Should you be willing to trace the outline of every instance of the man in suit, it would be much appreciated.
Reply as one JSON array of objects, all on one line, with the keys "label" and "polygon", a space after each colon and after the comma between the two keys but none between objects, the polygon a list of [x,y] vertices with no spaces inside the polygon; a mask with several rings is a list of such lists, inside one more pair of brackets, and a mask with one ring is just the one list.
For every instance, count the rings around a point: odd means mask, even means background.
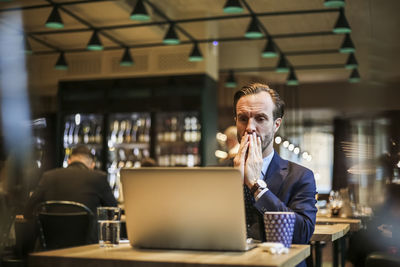
[{"label": "man in suit", "polygon": [[263,217],[264,211],[295,211],[296,219],[292,243],[303,244],[308,244],[314,231],[317,210],[315,206],[316,202],[315,198],[316,192],[315,180],[311,170],[281,158],[273,149],[274,136],[281,124],[284,113],[284,103],[280,98],[276,91],[263,84],[253,83],[236,92],[234,96],[234,112],[240,146],[238,153],[234,159],[234,166],[240,170],[244,179],[244,187],[246,203],[246,218],[249,237],[265,241],[265,235]]},{"label": "man in suit", "polygon": [[65,200],[79,202],[85,205],[96,215],[96,208],[100,206],[117,206],[117,202],[107,181],[107,174],[101,171],[94,170],[95,164],[94,158],[89,149],[85,145],[80,145],[73,149],[68,161],[68,168],[59,168],[48,171],[44,173],[38,187],[33,193],[28,202],[25,215],[31,215],[36,205],[42,202],[50,200]]},{"label": "man in suit", "polygon": [[[38,186],[30,198],[24,212],[24,217],[28,219],[32,218],[35,207],[42,202],[52,200],[62,200],[79,202],[85,205],[96,215],[96,209],[100,206],[117,206],[117,202],[107,181],[107,177],[106,173],[100,171],[94,170],[95,164],[94,158],[89,149],[85,145],[80,145],[73,149],[68,161],[68,168],[59,168],[48,171],[43,174]],[[93,242],[96,242],[96,233],[93,233]]]}]

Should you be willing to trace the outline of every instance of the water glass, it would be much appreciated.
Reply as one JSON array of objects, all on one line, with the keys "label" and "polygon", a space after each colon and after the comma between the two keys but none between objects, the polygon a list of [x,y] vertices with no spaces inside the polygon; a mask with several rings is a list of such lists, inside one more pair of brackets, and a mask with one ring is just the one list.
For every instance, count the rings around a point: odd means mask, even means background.
[{"label": "water glass", "polygon": [[99,243],[100,247],[113,247],[119,245],[120,235],[120,222],[121,212],[120,208],[116,207],[98,207],[97,210],[98,229]]},{"label": "water glass", "polygon": [[343,201],[341,195],[339,191],[331,191],[329,197],[329,202],[331,210],[331,215],[334,216],[338,216],[340,213],[341,207],[342,209]]}]

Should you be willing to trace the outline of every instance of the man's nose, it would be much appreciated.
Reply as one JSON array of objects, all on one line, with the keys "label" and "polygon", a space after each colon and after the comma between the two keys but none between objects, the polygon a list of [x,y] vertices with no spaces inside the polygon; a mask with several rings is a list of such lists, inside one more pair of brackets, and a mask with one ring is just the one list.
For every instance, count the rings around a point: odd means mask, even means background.
[{"label": "man's nose", "polygon": [[247,123],[246,130],[247,133],[252,133],[256,131],[255,123],[254,119],[250,118]]}]

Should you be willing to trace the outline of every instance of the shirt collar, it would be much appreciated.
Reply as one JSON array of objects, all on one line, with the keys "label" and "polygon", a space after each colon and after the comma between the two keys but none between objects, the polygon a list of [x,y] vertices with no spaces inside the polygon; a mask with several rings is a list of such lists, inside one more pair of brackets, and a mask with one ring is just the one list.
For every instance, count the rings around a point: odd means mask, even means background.
[{"label": "shirt collar", "polygon": [[70,167],[75,167],[83,169],[90,169],[83,163],[78,161],[74,161],[72,162],[67,166]]},{"label": "shirt collar", "polygon": [[263,162],[261,174],[261,179],[263,179],[264,178],[268,168],[271,162],[274,155],[274,150],[272,150],[272,151],[267,157],[263,158]]}]

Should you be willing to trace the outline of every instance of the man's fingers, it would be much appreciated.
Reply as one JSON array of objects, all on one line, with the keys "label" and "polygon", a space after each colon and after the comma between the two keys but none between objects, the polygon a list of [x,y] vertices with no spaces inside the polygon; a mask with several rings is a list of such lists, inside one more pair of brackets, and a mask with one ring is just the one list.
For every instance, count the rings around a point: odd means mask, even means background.
[{"label": "man's fingers", "polygon": [[248,145],[248,135],[246,132],[242,137],[240,144],[239,151],[238,149],[238,154],[242,154],[246,152]]},{"label": "man's fingers", "polygon": [[249,157],[254,158],[256,155],[258,146],[257,143],[257,136],[255,132],[253,132],[250,136],[249,153]]},{"label": "man's fingers", "polygon": [[242,137],[239,148],[238,152],[234,159],[234,166],[244,166],[247,152],[249,144],[248,139],[248,135],[246,132]]},{"label": "man's fingers", "polygon": [[258,149],[257,150],[260,157],[262,157],[262,146],[261,137],[258,136],[257,139],[257,145]]}]

